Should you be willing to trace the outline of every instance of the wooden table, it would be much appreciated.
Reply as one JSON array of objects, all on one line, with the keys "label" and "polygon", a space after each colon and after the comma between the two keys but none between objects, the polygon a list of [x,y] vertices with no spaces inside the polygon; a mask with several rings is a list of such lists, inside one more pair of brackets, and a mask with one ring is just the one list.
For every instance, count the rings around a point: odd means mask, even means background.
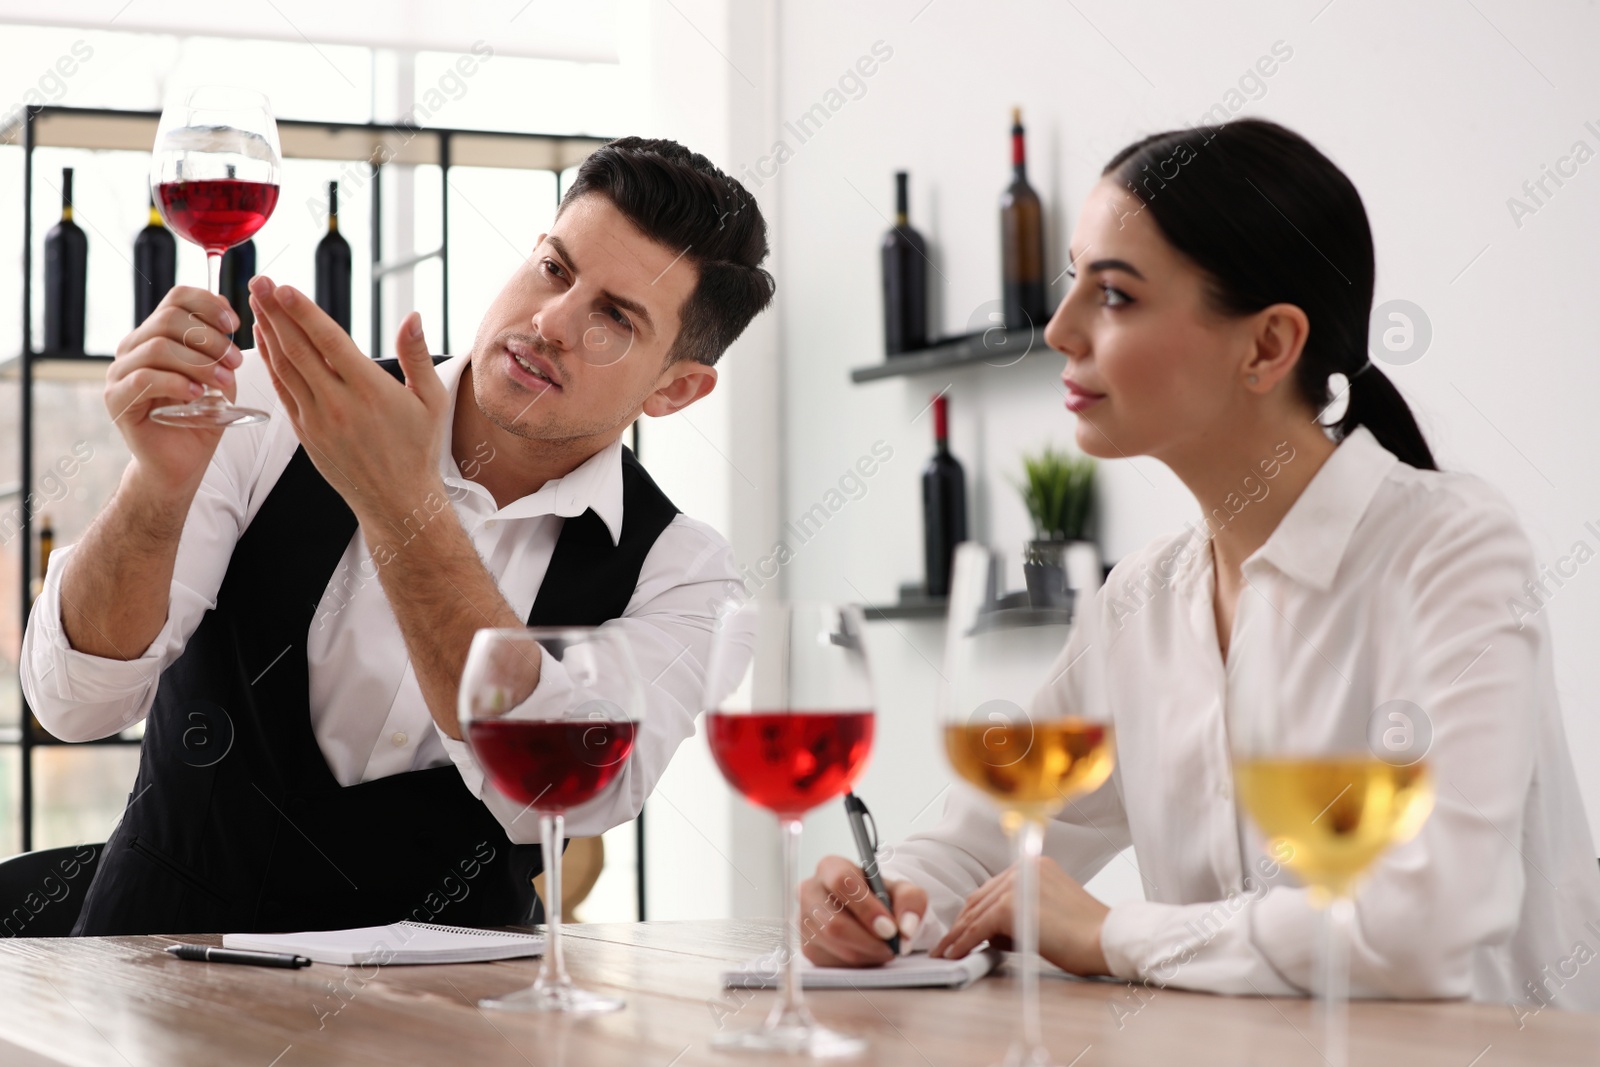
[{"label": "wooden table", "polygon": [[[724,966],[769,951],[778,936],[775,921],[727,921],[570,927],[568,965],[578,982],[625,995],[625,1011],[585,1020],[484,1013],[473,1002],[526,986],[536,976],[537,960],[426,967],[345,968],[320,964],[298,971],[179,961],[161,950],[174,939],[158,936],[0,941],[0,1065],[307,1067],[314,1065],[536,1065],[540,1067],[672,1067],[791,1062],[783,1057],[740,1057],[712,1050],[707,1041],[719,1026],[751,1026],[761,1019],[775,994],[724,991],[717,978]],[[1304,1001],[1227,998],[1046,976],[1042,992],[1049,1044],[1062,1065],[1319,1065],[1311,1005]],[[1351,1005],[1352,1064],[1458,1067],[1600,1063],[1600,1017],[1547,1009],[1521,1022],[1504,1005],[1369,1003]],[[1015,1029],[1014,983],[994,975],[964,991],[833,991],[808,994],[816,1015],[836,1027],[870,1035],[871,1048],[863,1063],[892,1065],[983,1065],[998,1058]]]}]

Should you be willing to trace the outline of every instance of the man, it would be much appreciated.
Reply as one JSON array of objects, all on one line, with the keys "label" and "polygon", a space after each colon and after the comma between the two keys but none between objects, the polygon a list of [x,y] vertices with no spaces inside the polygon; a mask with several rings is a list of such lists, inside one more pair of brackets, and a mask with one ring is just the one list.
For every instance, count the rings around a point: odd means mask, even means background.
[{"label": "man", "polygon": [[[103,737],[147,718],[138,779],[87,896],[75,934],[318,929],[417,919],[476,925],[528,922],[535,908],[529,879],[540,870],[537,817],[486,787],[456,721],[456,690],[471,637],[479,627],[604,623],[627,632],[648,694],[636,750],[619,782],[567,819],[573,835],[591,835],[634,817],[697,713],[715,602],[739,587],[729,545],[709,527],[679,514],[619,441],[636,417],[670,415],[712,391],[718,357],[771,298],[764,220],[744,189],[701,157],[670,141],[622,138],[585,160],[549,231],[491,305],[468,356],[433,364],[415,312],[400,325],[396,362],[369,361],[305,295],[258,277],[251,285],[257,359],[245,360],[226,335],[239,321],[223,299],[182,287],[121,344],[107,377],[106,404],[133,455],[118,490],[76,547],[58,551],[27,631],[21,679],[44,726],[69,741]],[[196,395],[206,383],[276,416],[264,427],[221,431],[166,427],[149,421],[151,408]],[[547,655],[538,666],[547,679],[561,667]]]}]

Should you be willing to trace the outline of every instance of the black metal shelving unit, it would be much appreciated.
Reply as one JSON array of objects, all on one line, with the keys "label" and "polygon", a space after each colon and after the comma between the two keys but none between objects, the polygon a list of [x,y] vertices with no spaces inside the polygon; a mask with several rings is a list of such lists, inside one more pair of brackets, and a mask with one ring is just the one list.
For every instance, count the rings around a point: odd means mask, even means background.
[{"label": "black metal shelving unit", "polygon": [[[449,172],[452,165],[552,171],[555,175],[557,203],[561,195],[561,175],[609,139],[586,135],[565,135],[278,119],[283,157],[367,164],[372,225],[371,353],[382,352],[382,280],[435,257],[441,261],[443,318],[440,337],[443,354],[449,354]],[[33,391],[35,380],[102,381],[110,355],[37,351],[32,345],[34,152],[39,148],[71,148],[149,152],[159,122],[160,112],[45,106],[27,108],[19,133],[23,157],[23,305],[21,349],[18,355],[0,362],[0,375],[20,382],[20,611],[24,628],[31,605],[33,566],[33,520],[28,504],[33,491]],[[435,165],[441,169],[441,243],[438,249],[385,265],[381,258],[383,169],[395,165]],[[37,747],[63,744],[35,726],[24,696],[19,727],[0,731],[0,745],[19,745],[21,750],[21,843],[24,851],[32,850],[34,803],[33,753]],[[644,915],[643,817],[638,826],[638,907],[641,920]],[[138,745],[141,738],[119,735],[89,744]]]}]

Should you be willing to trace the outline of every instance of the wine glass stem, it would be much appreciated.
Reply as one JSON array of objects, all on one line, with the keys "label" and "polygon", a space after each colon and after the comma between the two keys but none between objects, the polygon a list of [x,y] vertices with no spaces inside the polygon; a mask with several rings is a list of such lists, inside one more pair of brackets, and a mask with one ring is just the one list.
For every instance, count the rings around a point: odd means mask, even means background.
[{"label": "wine glass stem", "polygon": [[1354,906],[1350,895],[1334,895],[1324,911],[1321,969],[1321,1012],[1324,1037],[1323,1057],[1329,1067],[1346,1067],[1348,1060],[1348,1038],[1347,1015],[1349,973],[1349,945]]},{"label": "wine glass stem", "polygon": [[562,854],[561,843],[564,830],[564,817],[559,814],[542,814],[540,818],[541,840],[545,874],[545,891],[546,947],[538,985],[546,987],[556,987],[570,983],[565,969],[561,936],[562,914]]},{"label": "wine glass stem", "polygon": [[1043,1044],[1039,1013],[1038,914],[1039,878],[1038,869],[1043,840],[1043,825],[1036,818],[1021,819],[1017,834],[1018,862],[1018,904],[1014,944],[1022,1011],[1022,1042],[1029,1051],[1041,1049]]},{"label": "wine glass stem", "polygon": [[[223,253],[207,249],[207,258],[209,282],[209,289],[212,294],[220,294],[220,273]],[[203,400],[225,400],[225,395],[213,384],[208,382],[204,384]]]},{"label": "wine glass stem", "polygon": [[773,1014],[773,1019],[786,1018],[793,1019],[803,1011],[800,971],[800,912],[798,892],[799,876],[799,847],[802,824],[800,818],[780,818],[783,851],[782,880],[785,901],[783,926],[784,930],[783,969],[779,1004]]}]

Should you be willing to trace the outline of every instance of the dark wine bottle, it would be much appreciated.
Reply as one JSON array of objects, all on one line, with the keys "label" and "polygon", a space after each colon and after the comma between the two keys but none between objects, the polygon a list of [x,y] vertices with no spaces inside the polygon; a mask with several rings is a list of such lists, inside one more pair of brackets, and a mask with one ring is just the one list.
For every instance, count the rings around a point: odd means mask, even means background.
[{"label": "dark wine bottle", "polygon": [[73,220],[73,168],[62,168],[62,219],[47,233],[44,243],[44,349],[51,352],[83,353],[85,340],[87,240],[83,231]]},{"label": "dark wine bottle", "polygon": [[248,282],[255,276],[257,257],[253,240],[247,240],[228,249],[223,255],[219,275],[219,289],[241,321],[232,335],[235,344],[242,348],[250,348],[254,344],[251,331],[255,319],[249,304]]},{"label": "dark wine bottle", "polygon": [[933,399],[933,407],[936,451],[922,473],[923,516],[925,551],[926,589],[929,597],[948,597],[955,547],[968,538],[964,476],[962,465],[950,454],[948,442],[947,398],[941,393]]},{"label": "dark wine bottle", "polygon": [[143,323],[175,284],[176,262],[176,239],[166,227],[154,200],[153,191],[150,196],[148,225],[137,236],[134,247],[135,327]]},{"label": "dark wine bottle", "polygon": [[319,242],[315,254],[315,297],[317,305],[334,319],[348,335],[351,328],[351,250],[347,240],[338,232],[338,182],[329,182],[329,204],[328,231]]},{"label": "dark wine bottle", "polygon": [[908,174],[902,170],[895,173],[896,185],[896,211],[894,227],[884,236],[881,249],[885,324],[885,350],[889,356],[926,348],[928,341],[928,261],[925,239],[908,224]]},{"label": "dark wine bottle", "polygon": [[1008,329],[1042,328],[1047,320],[1042,211],[1040,199],[1026,180],[1024,129],[1020,117],[1020,108],[1014,108],[1012,130],[1013,179],[1001,199],[1001,222],[1004,326]]}]

